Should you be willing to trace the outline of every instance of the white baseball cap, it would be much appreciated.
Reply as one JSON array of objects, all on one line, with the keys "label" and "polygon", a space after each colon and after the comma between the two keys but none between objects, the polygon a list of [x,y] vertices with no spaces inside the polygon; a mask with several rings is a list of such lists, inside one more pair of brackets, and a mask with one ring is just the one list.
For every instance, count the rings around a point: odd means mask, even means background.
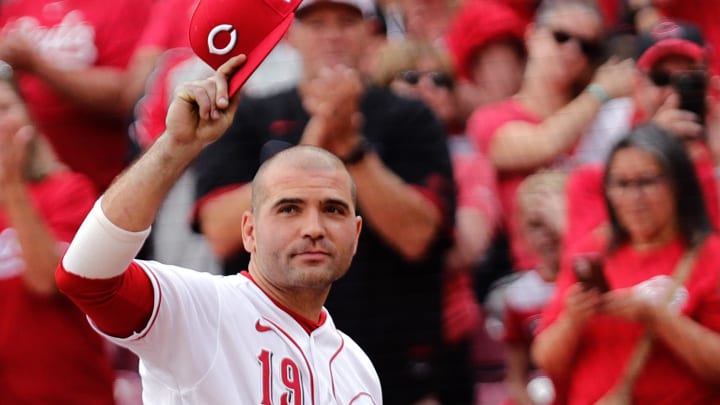
[{"label": "white baseball cap", "polygon": [[304,12],[317,5],[326,4],[335,4],[349,6],[359,10],[364,18],[370,18],[375,16],[375,4],[373,0],[303,0],[295,12],[296,17],[301,17]]}]

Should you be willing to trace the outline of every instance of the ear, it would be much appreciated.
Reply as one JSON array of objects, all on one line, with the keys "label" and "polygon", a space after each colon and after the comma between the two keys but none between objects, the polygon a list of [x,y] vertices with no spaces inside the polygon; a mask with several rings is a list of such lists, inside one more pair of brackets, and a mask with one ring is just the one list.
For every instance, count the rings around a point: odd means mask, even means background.
[{"label": "ear", "polygon": [[287,42],[292,48],[297,49],[297,30],[298,30],[297,26],[299,23],[299,21],[295,20],[290,26],[288,30],[285,34],[285,38]]},{"label": "ear", "polygon": [[529,23],[525,29],[524,38],[525,43],[528,44],[532,39],[534,35],[537,31],[538,26],[534,23]]},{"label": "ear", "polygon": [[356,225],[356,234],[353,249],[353,255],[356,253],[359,241],[359,237],[362,229],[362,225],[363,221],[361,216],[357,216],[355,217]]},{"label": "ear", "polygon": [[254,215],[249,211],[244,211],[242,219],[242,234],[243,244],[246,251],[250,253],[254,253],[256,248],[256,239],[254,221]]}]

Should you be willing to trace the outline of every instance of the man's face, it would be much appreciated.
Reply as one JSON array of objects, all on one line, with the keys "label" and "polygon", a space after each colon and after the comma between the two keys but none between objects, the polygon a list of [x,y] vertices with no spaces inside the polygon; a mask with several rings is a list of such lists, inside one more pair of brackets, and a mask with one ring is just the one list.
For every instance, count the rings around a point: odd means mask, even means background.
[{"label": "man's face", "polygon": [[353,68],[358,68],[366,46],[370,38],[370,26],[358,10],[352,7],[338,4],[316,4],[310,9],[304,11],[301,18],[296,18],[290,30],[289,41],[298,51],[302,57],[305,74],[313,78],[321,68],[334,66],[340,64]]},{"label": "man's face", "polygon": [[565,210],[564,209],[563,195],[550,192],[543,192],[537,191],[525,197],[520,213],[524,234],[529,247],[542,258],[546,265],[557,263],[559,259],[562,230]]},{"label": "man's face", "polygon": [[528,46],[530,57],[536,61],[534,69],[540,69],[546,80],[564,84],[573,83],[586,73],[601,50],[602,25],[597,15],[582,7],[566,7],[554,11],[549,14],[544,25],[535,27]]},{"label": "man's face", "polygon": [[519,90],[521,84],[524,67],[524,60],[516,46],[506,41],[495,41],[483,47],[472,60],[471,74],[478,91],[484,94],[488,102],[498,102],[511,96]]},{"label": "man's face", "polygon": [[672,84],[663,80],[661,81],[656,78],[670,78],[679,74],[696,68],[692,60],[683,56],[670,56],[660,60],[647,72],[640,72],[636,75],[634,96],[638,109],[647,117],[652,117],[666,101],[669,96],[675,92]]},{"label": "man's face", "polygon": [[279,290],[305,289],[326,289],[346,272],[356,251],[362,220],[355,215],[352,199],[350,177],[342,170],[303,170],[280,163],[268,169],[262,179],[262,195],[252,213],[246,213],[243,221],[243,236],[246,249],[252,254],[251,262],[264,279]]}]

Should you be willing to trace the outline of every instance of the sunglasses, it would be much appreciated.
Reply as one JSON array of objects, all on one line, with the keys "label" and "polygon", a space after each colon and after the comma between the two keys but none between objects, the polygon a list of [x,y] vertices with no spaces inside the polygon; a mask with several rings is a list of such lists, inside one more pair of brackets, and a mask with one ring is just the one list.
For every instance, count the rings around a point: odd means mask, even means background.
[{"label": "sunglasses", "polygon": [[422,77],[428,76],[436,87],[443,87],[449,89],[453,89],[453,80],[451,76],[445,72],[437,71],[422,72],[415,70],[409,70],[398,73],[397,78],[411,85],[417,85]]},{"label": "sunglasses", "polygon": [[571,34],[565,31],[559,30],[552,30],[553,37],[558,44],[563,44],[573,40],[578,44],[582,53],[590,60],[598,60],[602,58],[604,51],[602,44],[598,41],[592,40],[587,40]]},{"label": "sunglasses", "polygon": [[673,76],[669,72],[661,70],[652,70],[648,73],[648,77],[654,86],[661,87],[665,87],[671,85],[673,82]]}]

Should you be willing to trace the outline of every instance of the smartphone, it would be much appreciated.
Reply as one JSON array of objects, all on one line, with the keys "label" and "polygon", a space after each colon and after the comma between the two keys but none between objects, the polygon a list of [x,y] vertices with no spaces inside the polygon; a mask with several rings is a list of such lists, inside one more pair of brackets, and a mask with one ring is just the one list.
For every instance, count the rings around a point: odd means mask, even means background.
[{"label": "smartphone", "polygon": [[602,256],[598,254],[583,254],[576,257],[573,261],[573,271],[576,277],[585,290],[595,289],[601,293],[607,292],[610,290],[609,285],[605,277]]},{"label": "smartphone", "polygon": [[673,84],[675,89],[679,96],[680,102],[680,109],[695,113],[700,119],[699,123],[705,125],[705,117],[707,110],[706,100],[708,81],[707,75],[705,71],[697,70],[693,70],[681,73],[674,77]]}]

